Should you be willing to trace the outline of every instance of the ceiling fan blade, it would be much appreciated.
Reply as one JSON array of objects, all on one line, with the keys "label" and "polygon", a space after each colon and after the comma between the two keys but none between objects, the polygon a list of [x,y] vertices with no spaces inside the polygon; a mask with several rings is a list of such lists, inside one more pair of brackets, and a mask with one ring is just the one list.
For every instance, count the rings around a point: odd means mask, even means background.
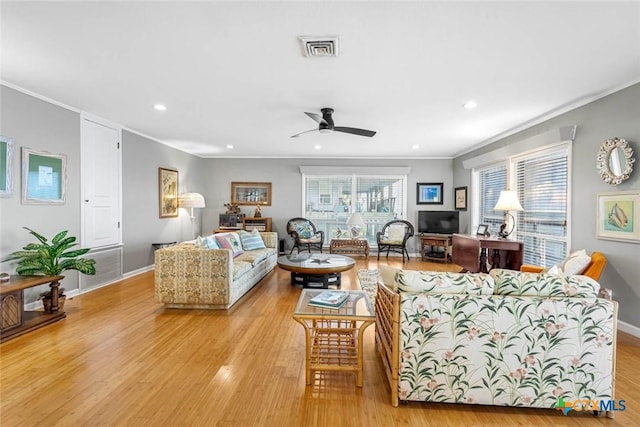
[{"label": "ceiling fan blade", "polygon": [[297,138],[307,133],[314,132],[318,132],[318,129],[311,129],[291,136],[291,138]]},{"label": "ceiling fan blade", "polygon": [[352,134],[369,137],[373,137],[376,133],[376,131],[372,131],[363,129],[347,127],[340,127],[336,126],[335,128],[334,126],[334,131],[335,131]]},{"label": "ceiling fan blade", "polygon": [[327,125],[328,124],[321,115],[315,113],[305,112],[306,115],[318,123],[321,124]]}]

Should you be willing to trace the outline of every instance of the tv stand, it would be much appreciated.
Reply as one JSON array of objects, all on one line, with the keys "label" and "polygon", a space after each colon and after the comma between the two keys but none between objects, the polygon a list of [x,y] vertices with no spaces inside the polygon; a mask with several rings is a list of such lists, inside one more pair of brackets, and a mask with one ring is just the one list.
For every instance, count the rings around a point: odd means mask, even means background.
[{"label": "tv stand", "polygon": [[452,236],[445,234],[420,234],[421,260],[433,261],[449,263],[451,260],[451,256],[449,253],[449,248],[452,243]]}]

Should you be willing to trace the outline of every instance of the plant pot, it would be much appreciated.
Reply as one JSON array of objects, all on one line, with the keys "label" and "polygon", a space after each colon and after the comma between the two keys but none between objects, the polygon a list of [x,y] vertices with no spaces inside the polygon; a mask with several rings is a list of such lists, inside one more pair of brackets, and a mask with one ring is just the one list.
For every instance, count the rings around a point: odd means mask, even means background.
[{"label": "plant pot", "polygon": [[[50,298],[43,298],[44,313],[49,314],[53,313],[52,310],[52,299]],[[66,297],[67,296],[63,296],[58,298],[58,312],[64,311],[63,310]]]}]

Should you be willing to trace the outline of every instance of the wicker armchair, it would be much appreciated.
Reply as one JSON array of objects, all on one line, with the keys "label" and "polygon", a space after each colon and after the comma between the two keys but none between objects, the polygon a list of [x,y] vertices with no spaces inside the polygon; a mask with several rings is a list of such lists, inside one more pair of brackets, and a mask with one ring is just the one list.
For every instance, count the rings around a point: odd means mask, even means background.
[{"label": "wicker armchair", "polygon": [[299,253],[301,249],[310,251],[313,249],[318,249],[322,254],[322,249],[324,241],[324,231],[320,230],[316,230],[315,226],[309,219],[298,217],[289,220],[287,224],[287,232],[293,240],[293,247],[291,248],[290,255],[296,247]]},{"label": "wicker armchair", "polygon": [[379,259],[380,253],[386,250],[387,258],[390,251],[402,254],[404,263],[404,258],[406,253],[407,261],[409,260],[409,255],[406,246],[408,239],[414,235],[414,227],[410,222],[403,220],[394,220],[387,223],[383,226],[382,230],[376,233],[376,238],[378,249],[378,261]]}]

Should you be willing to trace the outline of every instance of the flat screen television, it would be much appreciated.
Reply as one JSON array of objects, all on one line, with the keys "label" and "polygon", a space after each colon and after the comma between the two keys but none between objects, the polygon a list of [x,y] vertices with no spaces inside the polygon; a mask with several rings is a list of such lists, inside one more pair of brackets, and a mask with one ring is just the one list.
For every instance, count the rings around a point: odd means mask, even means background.
[{"label": "flat screen television", "polygon": [[451,234],[459,232],[459,211],[418,211],[418,232],[422,233],[437,234]]}]

